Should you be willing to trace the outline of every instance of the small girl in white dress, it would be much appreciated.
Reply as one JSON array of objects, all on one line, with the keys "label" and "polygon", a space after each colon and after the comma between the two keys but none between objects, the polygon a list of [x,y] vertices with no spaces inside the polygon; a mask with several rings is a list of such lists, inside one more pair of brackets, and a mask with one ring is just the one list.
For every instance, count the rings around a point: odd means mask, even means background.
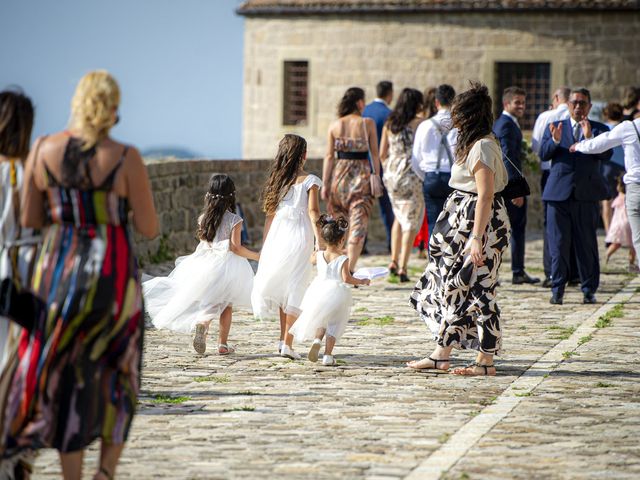
[{"label": "small girl in white dress", "polygon": [[323,183],[319,178],[304,171],[303,167],[306,160],[306,141],[300,136],[287,134],[280,142],[278,151],[263,192],[263,209],[266,214],[263,246],[251,298],[254,314],[259,318],[275,318],[279,316],[280,322],[280,340],[278,344],[278,350],[281,356],[296,360],[301,358],[292,348],[293,336],[286,333],[299,316],[304,293],[311,280],[312,272],[309,258],[314,248],[314,237],[318,239],[315,224],[320,215],[319,204],[319,190]]},{"label": "small girl in white dress", "polygon": [[318,361],[318,353],[326,333],[326,344],[322,364],[330,366],[336,365],[332,354],[336,341],[340,339],[346,328],[349,319],[352,300],[350,288],[345,284],[360,285],[370,285],[370,279],[358,279],[350,275],[348,257],[342,254],[348,226],[347,220],[343,217],[335,219],[327,215],[322,215],[317,223],[321,237],[326,245],[326,250],[315,252],[311,261],[317,265],[318,274],[307,290],[302,303],[302,313],[295,324],[288,331],[294,336],[296,341],[315,339],[308,354],[308,359],[313,362]]},{"label": "small girl in white dress", "polygon": [[242,246],[240,242],[242,218],[234,213],[236,201],[234,182],[225,174],[213,174],[210,179],[203,210],[198,222],[197,235],[200,241],[194,253],[177,259],[175,268],[168,277],[157,277],[143,283],[145,306],[155,326],[179,332],[189,333],[195,329],[194,350],[201,355],[206,351],[206,336],[211,322],[215,317],[219,317],[218,353],[223,356],[236,350],[227,343],[232,319],[232,307],[251,307],[250,294],[253,283],[253,270],[246,259],[259,260],[259,254]]}]

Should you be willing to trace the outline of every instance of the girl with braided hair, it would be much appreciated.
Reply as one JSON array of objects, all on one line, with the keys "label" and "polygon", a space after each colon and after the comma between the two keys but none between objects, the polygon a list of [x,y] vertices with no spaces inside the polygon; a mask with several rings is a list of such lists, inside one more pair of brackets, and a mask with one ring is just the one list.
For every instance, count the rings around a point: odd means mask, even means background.
[{"label": "girl with braided hair", "polygon": [[202,354],[206,351],[206,338],[211,321],[219,316],[218,353],[223,356],[232,353],[236,350],[227,343],[231,325],[233,308],[243,307],[251,308],[250,296],[253,283],[253,270],[246,259],[259,260],[259,254],[242,246],[240,241],[242,218],[234,213],[236,201],[234,183],[228,175],[215,174],[210,177],[208,190],[205,195],[203,212],[199,218],[196,234],[200,242],[193,254],[176,259],[176,267],[168,277],[157,277],[143,283],[146,309],[156,327],[187,333],[195,330],[193,346],[197,353]]}]

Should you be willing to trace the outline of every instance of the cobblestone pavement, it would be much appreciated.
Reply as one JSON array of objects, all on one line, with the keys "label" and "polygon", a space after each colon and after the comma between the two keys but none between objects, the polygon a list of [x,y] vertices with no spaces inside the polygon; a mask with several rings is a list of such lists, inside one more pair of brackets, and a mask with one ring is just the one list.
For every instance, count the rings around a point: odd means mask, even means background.
[{"label": "cobblestone pavement", "polygon": [[[117,474],[117,478],[236,479],[242,478],[321,479],[396,479],[401,478],[488,479],[640,478],[640,367],[637,362],[640,315],[640,279],[625,273],[626,255],[621,252],[603,271],[597,305],[583,305],[578,287],[569,288],[563,306],[549,306],[550,291],[537,286],[512,286],[508,258],[504,264],[499,299],[504,321],[504,356],[497,361],[499,376],[492,378],[461,378],[453,375],[409,371],[404,362],[428,354],[433,346],[425,327],[407,303],[412,284],[394,284],[384,280],[354,291],[354,306],[350,327],[335,351],[338,367],[285,360],[274,353],[279,328],[275,322],[255,322],[246,314],[234,314],[231,336],[239,351],[225,358],[209,352],[200,357],[192,350],[190,336],[152,329],[147,332],[140,408]],[[60,477],[56,452],[46,450],[36,461],[35,479]],[[529,241],[527,262],[530,273],[541,277],[540,240]],[[97,445],[87,452],[86,478],[95,472]],[[410,274],[416,281],[426,262],[413,257]],[[473,359],[472,352],[456,352],[453,368]],[[363,265],[384,265],[389,259],[376,255],[363,258]],[[156,266],[149,273],[166,272],[166,266]],[[306,345],[296,346],[304,354]]]}]

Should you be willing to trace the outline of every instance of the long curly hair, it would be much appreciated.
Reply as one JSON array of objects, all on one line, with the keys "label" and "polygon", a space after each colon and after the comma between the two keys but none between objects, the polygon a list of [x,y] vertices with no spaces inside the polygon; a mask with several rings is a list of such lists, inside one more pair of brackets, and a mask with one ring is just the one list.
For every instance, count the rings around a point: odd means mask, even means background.
[{"label": "long curly hair", "polygon": [[208,190],[205,195],[204,205],[197,229],[197,235],[198,239],[210,242],[214,240],[218,228],[226,211],[234,212],[236,203],[235,186],[233,181],[228,175],[222,174],[214,174],[210,177]]},{"label": "long curly hair", "polygon": [[320,235],[327,244],[332,245],[338,245],[346,235],[349,226],[348,222],[344,216],[339,216],[336,218],[326,214],[322,214],[316,222],[316,226],[320,229]]},{"label": "long curly hair", "polygon": [[34,109],[31,100],[21,90],[15,89],[0,91],[0,154],[9,157],[16,157],[23,160],[28,156],[34,117]]},{"label": "long curly hair", "polygon": [[487,87],[479,82],[470,82],[470,89],[456,96],[453,102],[451,113],[453,127],[458,128],[458,135],[456,147],[456,163],[461,164],[465,162],[470,150],[477,141],[492,134],[492,127],[494,118],[492,111],[492,101]]},{"label": "long curly hair", "polygon": [[268,215],[274,214],[279,204],[288,191],[291,185],[293,185],[303,165],[307,148],[307,143],[305,139],[295,134],[286,134],[280,142],[275,159],[271,166],[268,179],[265,185],[262,193],[263,205],[263,211]]},{"label": "long curly hair", "polygon": [[115,79],[106,70],[97,70],[88,73],[82,77],[77,86],[71,104],[71,117],[70,126],[80,132],[83,141],[82,150],[87,151],[93,147],[100,141],[108,136],[109,132],[115,123],[114,112],[118,109],[120,101],[120,89]]},{"label": "long curly hair", "polygon": [[412,88],[404,88],[400,94],[396,104],[387,121],[387,125],[389,129],[394,135],[401,131],[415,118],[418,113],[422,111],[424,104],[424,98],[422,92]]}]

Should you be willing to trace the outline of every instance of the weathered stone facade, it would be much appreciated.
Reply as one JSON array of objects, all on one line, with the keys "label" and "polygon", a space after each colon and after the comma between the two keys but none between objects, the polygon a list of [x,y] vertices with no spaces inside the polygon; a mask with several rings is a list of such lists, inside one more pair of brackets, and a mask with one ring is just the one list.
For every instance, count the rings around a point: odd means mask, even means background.
[{"label": "weathered stone facade", "polygon": [[[564,84],[586,86],[591,89],[594,100],[619,99],[625,86],[640,84],[640,15],[637,11],[619,12],[570,10],[490,12],[479,10],[462,12],[384,13],[274,14],[248,15],[245,22],[243,158],[264,158],[270,156],[283,133],[294,132],[307,138],[311,157],[324,156],[327,129],[335,114],[337,103],[347,87],[357,85],[366,89],[369,100],[373,98],[376,83],[384,78],[393,81],[397,91],[406,86],[421,88],[448,82],[458,90],[465,88],[469,79],[478,79],[494,90],[496,62],[551,62],[551,88]],[[308,125],[291,127],[282,126],[283,97],[283,64],[284,60],[305,60],[309,62],[308,105]]]},{"label": "weathered stone facade", "polygon": [[[179,255],[191,253],[197,244],[195,236],[196,223],[203,205],[203,198],[207,188],[210,175],[214,173],[226,173],[232,178],[236,186],[237,198],[245,214],[251,245],[257,248],[261,245],[264,215],[261,209],[260,198],[262,188],[267,178],[270,160],[187,160],[163,159],[146,162],[153,192],[155,204],[160,221],[161,235],[153,240],[147,240],[135,234],[136,250],[143,264],[160,261],[170,260]],[[538,232],[542,227],[539,197],[539,176],[533,172],[526,171],[533,193],[530,202],[528,228]],[[369,244],[373,250],[377,250],[386,243],[386,236],[377,205],[372,211],[369,229]],[[322,161],[318,159],[308,159],[306,166],[307,171],[320,176]],[[326,206],[321,203],[321,210],[326,212]]]}]

